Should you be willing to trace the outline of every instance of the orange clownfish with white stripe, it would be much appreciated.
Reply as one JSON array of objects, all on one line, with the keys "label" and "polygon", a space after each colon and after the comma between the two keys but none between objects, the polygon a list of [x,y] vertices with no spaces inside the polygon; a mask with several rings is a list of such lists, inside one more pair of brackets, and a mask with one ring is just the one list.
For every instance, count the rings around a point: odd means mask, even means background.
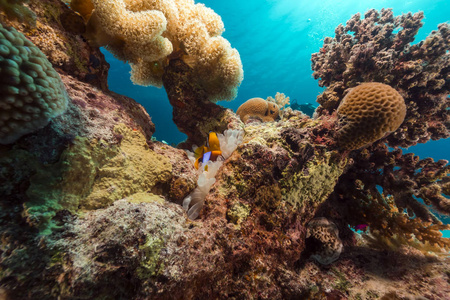
[{"label": "orange clownfish with white stripe", "polygon": [[222,155],[222,153],[220,149],[220,143],[216,133],[214,132],[210,132],[207,141],[206,145],[201,146],[197,148],[194,152],[196,160],[195,161],[194,165],[197,170],[199,167],[199,163],[201,162],[204,164],[208,162],[209,160],[214,161],[216,161],[218,157]]}]

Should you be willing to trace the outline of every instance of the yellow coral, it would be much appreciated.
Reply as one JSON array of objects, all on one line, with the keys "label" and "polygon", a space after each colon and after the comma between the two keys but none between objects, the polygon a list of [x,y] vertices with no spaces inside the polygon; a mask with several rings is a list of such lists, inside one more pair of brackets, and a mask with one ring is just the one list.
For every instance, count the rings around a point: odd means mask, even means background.
[{"label": "yellow coral", "polygon": [[273,121],[278,118],[279,114],[279,109],[277,104],[273,102],[267,101],[261,98],[251,98],[241,105],[238,109],[236,113],[245,124],[248,120],[252,118],[258,119],[265,122]]},{"label": "yellow coral", "polygon": [[351,89],[349,93],[345,96],[337,110],[340,128],[338,132],[338,141],[342,148],[350,150],[357,149],[369,144],[379,139],[396,130],[402,123],[406,114],[406,106],[403,97],[393,88],[385,84],[374,82],[368,82]]},{"label": "yellow coral", "polygon": [[[79,12],[87,21],[86,37],[92,46],[105,46],[119,59],[130,62],[132,69],[132,80],[135,84],[162,87],[162,75],[170,59],[183,59],[193,70],[197,84],[206,91],[211,101],[230,100],[236,97],[238,87],[243,78],[243,70],[238,51],[232,48],[228,41],[220,36],[224,30],[223,22],[218,14],[201,4],[196,4],[191,0],[74,0],[73,9]],[[93,4],[93,9],[89,12],[89,3]]]}]

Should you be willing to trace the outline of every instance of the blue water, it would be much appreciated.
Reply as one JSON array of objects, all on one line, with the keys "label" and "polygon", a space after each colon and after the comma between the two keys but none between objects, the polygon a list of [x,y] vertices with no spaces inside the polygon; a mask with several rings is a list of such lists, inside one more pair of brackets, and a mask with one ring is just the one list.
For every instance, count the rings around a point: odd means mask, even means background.
[{"label": "blue water", "polygon": [[[223,36],[230,41],[231,45],[239,51],[244,68],[244,80],[240,86],[237,98],[230,102],[219,102],[219,104],[235,110],[249,98],[274,96],[277,92],[281,92],[300,103],[315,103],[316,96],[323,91],[312,77],[310,57],[312,53],[317,52],[322,45],[325,36],[334,36],[334,30],[337,25],[345,22],[354,14],[359,12],[363,15],[369,9],[393,8],[394,15],[410,12],[423,11],[425,15],[424,24],[416,37],[416,42],[422,40],[441,23],[450,21],[450,7],[448,0],[432,1],[419,0],[415,1],[402,0],[390,1],[379,0],[371,1],[349,0],[342,1],[336,0],[307,1],[301,0],[204,0],[200,2],[211,8],[222,17],[226,29]],[[143,105],[147,110],[156,126],[155,138],[175,145],[185,139],[185,135],[180,133],[172,121],[172,110],[164,90],[152,87],[144,87],[133,85],[128,77],[130,69],[128,65],[113,58],[111,54],[104,51],[107,60],[111,65],[109,76],[109,88],[115,92],[129,96]],[[406,149],[405,152],[413,152],[422,158],[429,157],[436,159],[449,159],[450,139],[428,142],[427,143]]]}]

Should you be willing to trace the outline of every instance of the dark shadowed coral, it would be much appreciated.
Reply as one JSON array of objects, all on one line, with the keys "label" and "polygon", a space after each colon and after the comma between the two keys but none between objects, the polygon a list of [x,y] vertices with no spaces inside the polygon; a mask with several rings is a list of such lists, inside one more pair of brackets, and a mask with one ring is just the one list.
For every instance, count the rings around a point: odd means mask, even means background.
[{"label": "dark shadowed coral", "polygon": [[377,232],[381,236],[409,242],[418,241],[423,245],[427,244],[436,246],[436,249],[450,249],[450,239],[442,238],[441,230],[448,229],[450,225],[443,225],[433,212],[433,208],[443,214],[449,215],[449,193],[445,188],[449,182],[450,167],[445,160],[435,162],[430,158],[422,160],[410,153],[403,155],[401,150],[389,152],[388,147],[378,142],[376,147],[370,147],[352,155],[354,163],[345,174],[341,176],[334,192],[324,210],[345,224],[349,224],[353,227],[362,224],[368,224],[371,231]]},{"label": "dark shadowed coral", "polygon": [[15,19],[21,22],[26,22],[34,26],[36,22],[36,17],[34,13],[27,8],[27,7],[22,4],[30,2],[28,0],[0,0],[0,21],[5,17],[9,19]]},{"label": "dark shadowed coral", "polygon": [[335,224],[322,217],[320,218],[316,218],[310,221],[307,226],[307,231],[305,244],[307,249],[311,252],[311,257],[321,264],[326,265],[330,264],[338,259],[343,249],[342,243],[339,237],[339,231]]},{"label": "dark shadowed coral", "polygon": [[230,110],[209,101],[205,90],[202,89],[196,84],[190,80],[194,74],[192,69],[185,63],[181,60],[171,60],[162,78],[170,103],[173,108],[173,120],[179,130],[187,135],[188,139],[178,146],[187,149],[191,149],[193,144],[202,145],[207,138],[210,131],[219,132],[223,132],[227,129],[238,129],[241,123],[238,117]]}]

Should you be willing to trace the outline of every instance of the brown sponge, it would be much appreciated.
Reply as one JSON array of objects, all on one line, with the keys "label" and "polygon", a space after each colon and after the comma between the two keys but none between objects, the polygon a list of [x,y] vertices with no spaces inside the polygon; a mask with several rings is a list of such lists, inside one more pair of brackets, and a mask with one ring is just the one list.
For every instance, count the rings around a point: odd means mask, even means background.
[{"label": "brown sponge", "polygon": [[339,120],[338,141],[341,147],[348,150],[353,150],[368,145],[394,131],[402,124],[406,114],[406,106],[403,97],[394,89],[388,85],[376,82],[368,82],[360,85],[352,89],[343,99],[337,110]]}]

